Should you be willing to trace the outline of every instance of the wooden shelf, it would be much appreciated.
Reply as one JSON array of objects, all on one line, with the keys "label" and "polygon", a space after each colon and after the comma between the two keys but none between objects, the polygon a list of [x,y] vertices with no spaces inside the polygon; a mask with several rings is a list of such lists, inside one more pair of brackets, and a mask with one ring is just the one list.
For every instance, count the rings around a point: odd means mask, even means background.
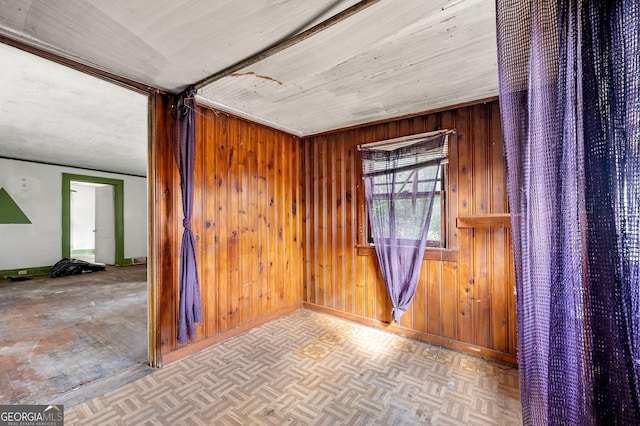
[{"label": "wooden shelf", "polygon": [[457,228],[511,228],[511,216],[508,214],[487,214],[479,215],[461,216],[457,218]]}]

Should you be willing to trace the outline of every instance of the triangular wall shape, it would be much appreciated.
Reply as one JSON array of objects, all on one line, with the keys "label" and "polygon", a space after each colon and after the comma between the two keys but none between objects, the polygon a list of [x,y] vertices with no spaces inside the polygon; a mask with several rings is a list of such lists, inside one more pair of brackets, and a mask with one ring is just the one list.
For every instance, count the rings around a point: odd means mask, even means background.
[{"label": "triangular wall shape", "polygon": [[0,224],[30,224],[32,223],[9,194],[8,194],[4,188],[0,188]]}]

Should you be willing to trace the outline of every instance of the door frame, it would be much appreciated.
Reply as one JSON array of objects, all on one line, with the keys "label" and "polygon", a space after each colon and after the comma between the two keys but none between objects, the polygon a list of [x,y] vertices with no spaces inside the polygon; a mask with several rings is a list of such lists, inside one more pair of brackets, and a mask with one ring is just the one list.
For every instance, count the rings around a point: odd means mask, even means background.
[{"label": "door frame", "polygon": [[69,258],[71,253],[71,205],[71,182],[74,181],[111,185],[114,189],[115,229],[115,264],[119,266],[125,265],[126,261],[124,257],[124,180],[92,176],[64,173],[62,175],[62,258]]}]

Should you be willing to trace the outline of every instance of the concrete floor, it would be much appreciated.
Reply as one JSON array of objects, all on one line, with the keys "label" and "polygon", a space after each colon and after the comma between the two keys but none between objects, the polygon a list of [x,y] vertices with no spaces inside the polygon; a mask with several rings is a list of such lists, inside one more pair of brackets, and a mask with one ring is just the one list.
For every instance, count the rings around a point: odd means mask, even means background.
[{"label": "concrete floor", "polygon": [[106,271],[52,279],[47,277],[40,277],[20,282],[0,281],[0,404],[64,404],[68,407],[105,393],[153,371],[146,364],[148,360],[147,315],[147,281],[145,265],[122,267],[107,267]]}]

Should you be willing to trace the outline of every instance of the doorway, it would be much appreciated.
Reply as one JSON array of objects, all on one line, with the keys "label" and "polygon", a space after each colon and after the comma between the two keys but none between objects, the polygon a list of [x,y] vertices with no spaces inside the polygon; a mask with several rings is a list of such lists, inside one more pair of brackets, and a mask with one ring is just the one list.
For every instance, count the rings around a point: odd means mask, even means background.
[{"label": "doorway", "polygon": [[124,251],[124,184],[122,180],[91,176],[62,173],[62,258],[69,258],[77,254],[83,260],[93,257],[93,261],[121,266],[125,264]]},{"label": "doorway", "polygon": [[70,181],[70,254],[73,258],[89,262],[110,265],[115,264],[115,221],[114,186],[89,182]]}]

